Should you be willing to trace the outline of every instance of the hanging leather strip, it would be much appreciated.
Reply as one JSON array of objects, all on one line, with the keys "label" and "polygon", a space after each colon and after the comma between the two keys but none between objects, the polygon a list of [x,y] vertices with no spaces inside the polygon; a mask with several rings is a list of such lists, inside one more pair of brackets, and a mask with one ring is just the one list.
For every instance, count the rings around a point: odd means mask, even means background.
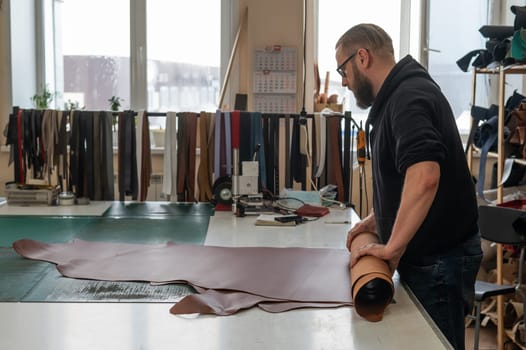
[{"label": "hanging leather strip", "polygon": [[36,112],[35,110],[25,110],[23,117],[23,133],[24,131],[23,139],[24,161],[26,165],[26,169],[33,176],[29,176],[27,172],[25,176],[35,178],[36,167],[34,163],[35,159],[36,149],[36,141],[34,137],[35,131],[34,117]]},{"label": "hanging leather strip", "polygon": [[304,190],[306,189],[305,183],[306,177],[306,156],[300,153],[300,116],[295,114],[293,121],[292,137],[291,148],[291,170],[294,181],[295,181],[301,184],[301,189]]},{"label": "hanging leather strip", "polygon": [[196,168],[196,149],[197,127],[197,119],[198,115],[195,113],[190,113],[190,118],[187,125],[188,127],[188,137],[189,153],[188,157],[189,161],[189,171],[187,175],[187,181],[188,201],[192,202],[196,202],[195,195],[195,190]]},{"label": "hanging leather strip", "polygon": [[196,151],[197,117],[196,113],[179,113],[179,128],[180,136],[178,139],[178,177],[177,188],[179,201],[194,202],[195,200],[195,171]]},{"label": "hanging leather strip", "polygon": [[124,163],[125,154],[124,149],[124,113],[119,111],[117,119],[117,157],[118,181],[119,201],[125,201],[124,186],[124,178],[125,174]]},{"label": "hanging leather strip", "polygon": [[136,146],[135,150],[137,157],[137,166],[138,188],[138,199],[141,200],[142,196],[142,139],[143,127],[144,111],[141,110],[137,112],[136,121],[136,133],[135,135],[136,139],[135,146]]},{"label": "hanging leather strip", "polygon": [[33,164],[34,178],[39,179],[44,179],[43,168],[45,156],[43,153],[43,148],[41,134],[42,136],[42,127],[41,129],[42,116],[44,111],[40,110],[34,110],[32,117],[33,129],[32,139],[34,143],[33,154]]},{"label": "hanging leather strip", "polygon": [[329,157],[327,163],[331,165],[327,169],[327,180],[329,184],[337,185],[338,201],[344,202],[344,188],[342,171],[341,152],[341,118],[337,116],[331,116],[327,118],[327,126],[329,131],[328,135],[329,139],[328,150]]},{"label": "hanging leather strip", "polygon": [[344,195],[345,199],[349,198],[350,178],[351,165],[350,162],[350,152],[352,151],[350,145],[350,138],[352,137],[351,132],[351,122],[350,118],[344,117],[344,136],[343,159],[343,173]]},{"label": "hanging leather strip", "polygon": [[198,175],[199,201],[204,202],[212,200],[211,178],[209,176],[210,173],[209,168],[210,160],[209,162],[210,155],[208,147],[208,143],[209,137],[208,133],[209,127],[209,120],[206,112],[201,112],[199,118],[199,136],[200,159],[199,164]]},{"label": "hanging leather strip", "polygon": [[65,112],[61,115],[59,127],[58,151],[60,164],[58,168],[59,170],[59,179],[61,179],[60,184],[62,191],[70,191],[69,184],[71,183],[69,177],[69,159],[68,146],[70,142],[70,133],[67,132],[68,129],[69,119],[70,112]]},{"label": "hanging leather strip", "polygon": [[177,190],[176,192],[177,184],[177,117],[175,112],[169,111],[171,112],[167,112],[165,130],[165,139],[163,163],[163,183],[162,192],[167,196],[169,200],[177,200]]},{"label": "hanging leather strip", "polygon": [[186,201],[185,193],[186,185],[185,187],[186,176],[188,172],[188,159],[187,161],[188,153],[188,139],[187,132],[188,134],[187,125],[188,120],[186,117],[186,113],[178,113],[178,134],[177,161],[178,165],[177,188],[178,201],[182,202]]},{"label": "hanging leather strip", "polygon": [[232,146],[231,141],[232,143],[231,128],[231,117],[230,112],[224,112],[224,121],[225,139],[224,137],[225,143],[225,175],[232,175]]},{"label": "hanging leather strip", "polygon": [[219,171],[220,177],[226,176],[226,139],[225,120],[224,113],[221,113],[220,124],[220,137],[221,141],[220,146]]},{"label": "hanging leather strip", "polygon": [[95,162],[94,153],[94,134],[93,130],[94,122],[94,112],[92,111],[85,114],[85,125],[87,126],[86,135],[86,158],[85,170],[84,175],[85,173],[86,192],[85,196],[93,200],[94,196],[94,185],[95,173],[94,166]]},{"label": "hanging leather strip", "polygon": [[[309,179],[308,184],[309,186],[314,183],[315,165],[317,161],[318,156],[317,149],[317,143],[318,141],[316,137],[317,133],[317,126],[314,120],[314,115],[309,115],[308,123],[309,129],[309,140],[310,138],[309,147],[309,151],[311,156],[310,167],[308,175]],[[313,188],[309,188],[309,190],[313,190]]]},{"label": "hanging leather strip", "polygon": [[221,111],[218,109],[215,114],[215,136],[214,149],[215,147],[214,154],[214,181],[216,181],[220,176],[220,161],[221,139]]},{"label": "hanging leather strip", "polygon": [[279,172],[279,191],[281,191],[285,188],[286,166],[286,148],[287,150],[286,142],[286,138],[285,134],[286,132],[285,128],[286,122],[286,117],[284,114],[279,120],[279,131],[278,129],[279,137],[278,135],[279,140],[278,144],[279,144],[278,160]]},{"label": "hanging leather strip", "polygon": [[[52,154],[53,149],[52,110],[46,110],[42,115],[42,128],[40,137],[43,148],[42,153],[44,157],[43,170],[44,179],[48,180],[50,176],[52,171],[53,153]],[[49,180],[47,184],[50,184]]]},{"label": "hanging leather strip", "polygon": [[114,176],[113,153],[113,141],[112,136],[113,132],[112,128],[113,122],[113,116],[111,112],[102,112],[100,116],[101,144],[101,157],[100,155],[101,163],[101,196],[100,200],[106,200],[111,201],[115,199]]},{"label": "hanging leather strip", "polygon": [[9,116],[6,139],[6,145],[10,145],[10,153],[8,162],[8,166],[10,166],[14,163],[15,164],[13,168],[15,182],[17,182],[19,175],[18,176],[19,171],[18,166],[18,129],[17,125],[18,111],[18,107],[13,107],[13,113],[10,113]]},{"label": "hanging leather strip", "polygon": [[138,196],[137,158],[136,155],[136,140],[135,117],[133,111],[126,111],[119,115],[119,128],[118,132],[119,136],[119,186],[120,200],[124,201],[126,196],[131,196],[132,200],[136,200]]},{"label": "hanging leather strip", "polygon": [[139,191],[139,182],[137,170],[137,165],[136,140],[136,114],[132,111],[128,111],[127,122],[127,131],[126,138],[125,142],[129,144],[128,148],[130,149],[130,158],[131,164],[129,165],[131,173],[129,180],[130,184],[129,196],[130,194],[133,200],[137,200]]},{"label": "hanging leather strip", "polygon": [[280,188],[279,185],[279,155],[280,151],[279,144],[279,130],[281,115],[274,115],[271,119],[271,139],[269,143],[272,145],[273,151],[271,163],[267,165],[271,169],[273,177],[266,178],[268,183],[272,183],[273,191],[273,195],[279,195]]},{"label": "hanging leather strip", "polygon": [[285,161],[286,165],[285,170],[285,187],[289,189],[292,188],[292,181],[291,158],[291,140],[292,130],[291,126],[292,120],[290,115],[286,115],[285,118]]},{"label": "hanging leather strip", "polygon": [[209,158],[208,170],[209,174],[208,175],[210,184],[213,185],[214,181],[214,165],[215,143],[215,114],[211,113],[206,113],[207,123],[207,129],[208,127],[207,134],[208,136],[207,143]]},{"label": "hanging leather strip", "polygon": [[240,162],[244,161],[248,161],[252,159],[251,149],[252,151],[251,142],[251,117],[249,112],[240,112],[240,132],[240,146],[240,150],[239,154],[240,158]]},{"label": "hanging leather strip", "polygon": [[262,114],[259,112],[252,112],[251,115],[251,133],[250,156],[251,161],[256,151],[256,147],[259,143],[260,147],[257,153],[256,158],[259,163],[259,171],[260,183],[266,184],[268,181],[266,173],[266,153],[263,135],[262,120]]},{"label": "hanging leather strip", "polygon": [[232,148],[236,148],[239,149],[240,145],[240,112],[236,110],[231,113],[232,129],[232,143],[231,141]]},{"label": "hanging leather strip", "polygon": [[140,183],[140,195],[139,200],[144,201],[147,199],[148,189],[150,182],[152,170],[151,151],[150,132],[149,123],[149,119],[146,112],[142,111],[139,121],[142,126],[141,129],[141,157],[139,158],[141,162]]},{"label": "hanging leather strip", "polygon": [[[273,177],[272,171],[274,171],[270,165],[272,164],[271,159],[274,151],[273,149],[273,145],[271,145],[271,137],[270,126],[271,114],[262,114],[262,118],[263,140],[264,146],[267,151],[265,154],[267,167],[266,168],[266,177],[270,179]],[[261,183],[264,188],[274,194],[272,183]]]},{"label": "hanging leather strip", "polygon": [[102,144],[101,113],[96,110],[93,114],[93,135],[94,139],[93,146],[93,154],[94,164],[99,164],[93,170],[93,181],[94,187],[92,200],[101,200],[102,194],[102,172],[103,168],[102,159]]},{"label": "hanging leather strip", "polygon": [[[76,192],[76,186],[78,182],[79,174],[78,175],[79,152],[80,136],[79,131],[80,111],[76,110],[71,113],[70,128],[71,126],[70,149],[70,167],[69,165],[70,173],[70,178],[69,187],[72,192]],[[119,165],[119,169],[122,169]]]},{"label": "hanging leather strip", "polygon": [[[23,115],[24,111],[21,109],[19,109],[17,115],[17,151],[18,157],[16,158],[18,163],[18,178],[17,183],[21,184],[25,184],[25,173],[23,149]],[[15,165],[16,167],[16,162]]]}]

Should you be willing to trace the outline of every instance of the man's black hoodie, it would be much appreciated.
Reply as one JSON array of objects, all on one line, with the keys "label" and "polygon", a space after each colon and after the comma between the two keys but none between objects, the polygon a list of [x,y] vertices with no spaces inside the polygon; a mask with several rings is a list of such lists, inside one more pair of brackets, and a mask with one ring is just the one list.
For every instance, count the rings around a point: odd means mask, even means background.
[{"label": "man's black hoodie", "polygon": [[456,246],[477,231],[477,205],[474,185],[471,177],[454,117],[450,105],[438,86],[423,67],[410,56],[406,56],[394,66],[381,87],[371,108],[366,125],[372,150],[373,188],[373,203],[377,229],[384,243],[388,242],[400,203],[406,169],[416,163],[424,161],[434,161],[440,164],[440,181],[436,196],[426,218],[414,237],[410,242],[402,258],[403,261],[421,261],[426,256],[442,253]]}]

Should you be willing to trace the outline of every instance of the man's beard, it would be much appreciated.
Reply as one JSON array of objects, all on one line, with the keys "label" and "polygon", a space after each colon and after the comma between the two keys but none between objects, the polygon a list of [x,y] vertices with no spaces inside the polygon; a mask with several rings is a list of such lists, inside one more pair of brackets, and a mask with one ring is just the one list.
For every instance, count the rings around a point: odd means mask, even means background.
[{"label": "man's beard", "polygon": [[355,87],[353,91],[356,101],[357,106],[362,109],[366,109],[370,107],[374,101],[373,89],[370,80],[357,69],[355,63],[351,62],[352,69],[355,82]]}]

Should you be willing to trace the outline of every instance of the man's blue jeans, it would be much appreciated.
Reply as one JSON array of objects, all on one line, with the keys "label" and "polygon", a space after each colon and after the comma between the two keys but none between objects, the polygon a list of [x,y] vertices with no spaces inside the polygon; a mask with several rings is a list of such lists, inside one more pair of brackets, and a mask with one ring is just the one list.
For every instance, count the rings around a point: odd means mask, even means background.
[{"label": "man's blue jeans", "polygon": [[465,349],[465,328],[464,317],[472,311],[474,295],[474,285],[481,261],[482,255],[480,240],[480,235],[478,233],[460,245],[444,254],[423,257],[416,263],[401,262],[398,268],[401,281],[405,282],[455,349]]}]

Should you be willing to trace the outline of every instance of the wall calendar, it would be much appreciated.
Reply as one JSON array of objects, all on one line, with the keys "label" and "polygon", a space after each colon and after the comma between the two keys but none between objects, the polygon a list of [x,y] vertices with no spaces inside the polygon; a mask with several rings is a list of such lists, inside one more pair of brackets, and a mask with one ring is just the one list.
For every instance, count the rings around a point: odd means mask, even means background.
[{"label": "wall calendar", "polygon": [[288,47],[277,45],[259,49],[255,49],[255,63],[253,76],[254,110],[264,113],[297,113],[297,49],[294,47]]}]

